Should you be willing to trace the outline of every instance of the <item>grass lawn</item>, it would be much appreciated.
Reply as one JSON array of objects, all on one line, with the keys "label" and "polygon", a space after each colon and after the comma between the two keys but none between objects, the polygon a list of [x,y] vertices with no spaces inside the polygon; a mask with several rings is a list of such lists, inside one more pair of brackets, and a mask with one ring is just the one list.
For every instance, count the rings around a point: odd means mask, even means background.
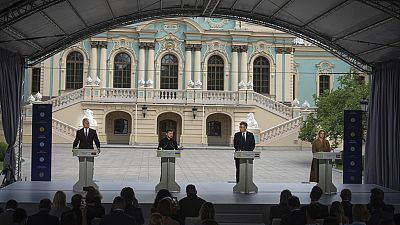
[{"label": "grass lawn", "polygon": [[343,165],[341,164],[336,164],[336,167],[334,167],[338,170],[341,170],[342,172],[343,168]]}]

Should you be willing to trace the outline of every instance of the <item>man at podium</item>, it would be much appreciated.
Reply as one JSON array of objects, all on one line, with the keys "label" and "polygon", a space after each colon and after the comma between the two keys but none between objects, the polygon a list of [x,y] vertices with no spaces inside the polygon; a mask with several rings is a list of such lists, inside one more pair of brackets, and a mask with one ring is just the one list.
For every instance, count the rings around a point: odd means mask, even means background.
[{"label": "man at podium", "polygon": [[[255,139],[253,133],[247,131],[247,123],[245,122],[240,122],[239,128],[240,132],[235,133],[234,138],[234,145],[235,151],[253,151],[255,147]],[[236,158],[235,157],[236,173],[236,180],[237,184],[239,182],[240,168],[240,159]]]},{"label": "man at podium", "polygon": [[167,130],[166,133],[166,137],[160,140],[159,144],[157,149],[160,150],[179,150],[179,149],[178,145],[176,141],[173,137],[173,131],[171,130]]},{"label": "man at podium", "polygon": [[73,148],[84,149],[94,149],[93,143],[94,141],[98,151],[100,152],[100,143],[97,135],[96,130],[90,128],[90,124],[88,119],[86,118],[82,119],[83,128],[77,131],[75,140],[74,140],[73,144]]}]

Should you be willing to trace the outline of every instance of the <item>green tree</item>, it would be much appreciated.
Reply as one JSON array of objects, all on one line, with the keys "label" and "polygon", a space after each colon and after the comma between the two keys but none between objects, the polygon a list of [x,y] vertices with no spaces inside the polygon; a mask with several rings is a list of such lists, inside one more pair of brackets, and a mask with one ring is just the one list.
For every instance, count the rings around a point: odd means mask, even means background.
[{"label": "green tree", "polygon": [[314,113],[312,113],[308,115],[306,120],[304,120],[301,128],[299,132],[299,136],[298,136],[300,140],[310,142],[310,143],[313,142],[316,137],[316,135],[318,131],[318,122]]},{"label": "green tree", "polygon": [[[316,131],[305,126],[308,123],[315,123],[316,126],[326,131],[328,137],[331,142],[332,149],[336,149],[343,139],[343,131],[344,119],[343,121],[344,110],[360,109],[360,100],[369,96],[369,85],[362,81],[361,76],[355,73],[351,74],[350,73],[338,78],[339,86],[336,90],[329,92],[328,90],[318,97],[314,95],[314,98],[316,102],[316,107],[315,118],[310,116],[303,122],[303,126],[300,132],[299,138],[304,141],[310,141],[307,137],[312,135],[316,136]],[[364,115],[363,120],[363,127],[366,128],[366,118]],[[315,119],[317,121],[311,121]]]}]

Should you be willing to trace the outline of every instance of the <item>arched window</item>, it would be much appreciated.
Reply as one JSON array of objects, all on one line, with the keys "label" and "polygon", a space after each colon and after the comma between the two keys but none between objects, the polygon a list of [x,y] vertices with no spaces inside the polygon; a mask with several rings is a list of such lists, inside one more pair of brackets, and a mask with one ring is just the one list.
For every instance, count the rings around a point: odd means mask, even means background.
[{"label": "arched window", "polygon": [[128,134],[128,120],[124,119],[118,119],[114,120],[114,134]]},{"label": "arched window", "polygon": [[113,87],[115,88],[130,88],[131,86],[131,59],[129,55],[125,53],[120,53],[115,56],[114,61],[114,66]]},{"label": "arched window", "polygon": [[270,64],[268,59],[260,56],[255,59],[253,63],[253,87],[255,92],[262,94],[270,94]]},{"label": "arched window", "polygon": [[224,90],[224,63],[223,59],[219,56],[218,55],[214,55],[209,58],[208,62],[207,75],[207,89],[210,90]]},{"label": "arched window", "polygon": [[319,95],[322,95],[323,94],[325,90],[330,90],[330,77],[327,75],[320,75],[319,78]]},{"label": "arched window", "polygon": [[178,58],[171,54],[168,54],[164,56],[163,57],[161,61],[161,71],[160,88],[163,89],[178,89]]},{"label": "arched window", "polygon": [[75,51],[68,54],[66,61],[66,90],[72,90],[79,89],[83,87],[83,65],[84,59],[82,54],[78,52]]},{"label": "arched window", "polygon": [[207,136],[221,136],[221,122],[217,121],[211,121],[207,123]]}]

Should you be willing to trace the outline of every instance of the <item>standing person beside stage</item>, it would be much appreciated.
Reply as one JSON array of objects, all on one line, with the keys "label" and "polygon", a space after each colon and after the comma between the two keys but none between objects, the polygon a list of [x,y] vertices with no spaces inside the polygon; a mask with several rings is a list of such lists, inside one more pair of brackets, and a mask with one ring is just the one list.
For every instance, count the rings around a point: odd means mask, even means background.
[{"label": "standing person beside stage", "polygon": [[166,137],[160,140],[159,144],[157,149],[160,150],[179,150],[179,149],[178,145],[176,141],[173,137],[173,131],[171,130],[167,130],[166,133]]},{"label": "standing person beside stage", "polygon": [[[255,141],[253,133],[247,131],[247,123],[245,122],[240,122],[239,127],[240,132],[235,133],[234,138],[234,147],[235,151],[253,151],[255,147]],[[240,159],[236,158],[235,157],[236,173],[236,180],[237,184],[239,182],[240,166]]]},{"label": "standing person beside stage", "polygon": [[93,142],[95,142],[96,147],[100,154],[100,143],[97,135],[96,130],[90,128],[90,126],[89,119],[85,118],[82,120],[83,128],[77,131],[75,140],[74,140],[73,144],[73,148],[84,149],[94,149]]},{"label": "standing person beside stage", "polygon": [[[313,141],[312,146],[312,153],[321,152],[330,152],[331,150],[331,148],[328,140],[326,140],[326,133],[324,130],[320,130],[318,133],[318,137]],[[318,160],[313,158],[311,167],[310,178],[310,182],[318,182],[319,180],[319,165]]]}]

